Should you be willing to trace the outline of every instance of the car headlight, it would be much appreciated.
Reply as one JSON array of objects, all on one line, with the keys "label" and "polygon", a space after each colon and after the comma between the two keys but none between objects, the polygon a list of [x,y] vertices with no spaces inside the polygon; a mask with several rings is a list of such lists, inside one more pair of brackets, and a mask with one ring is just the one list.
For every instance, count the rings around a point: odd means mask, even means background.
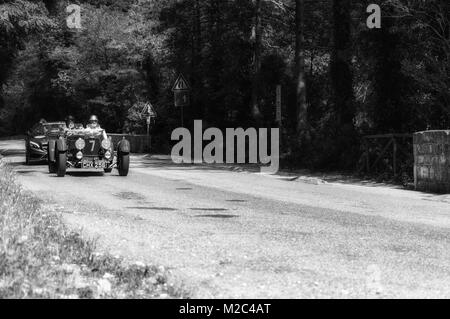
[{"label": "car headlight", "polygon": [[111,143],[109,139],[104,139],[101,144],[103,149],[108,150],[111,148]]},{"label": "car headlight", "polygon": [[38,143],[31,141],[30,142],[30,146],[33,148],[37,149],[41,149],[40,145]]},{"label": "car headlight", "polygon": [[84,140],[85,139],[80,138],[76,141],[75,145],[78,150],[83,150],[85,148],[86,144]]}]

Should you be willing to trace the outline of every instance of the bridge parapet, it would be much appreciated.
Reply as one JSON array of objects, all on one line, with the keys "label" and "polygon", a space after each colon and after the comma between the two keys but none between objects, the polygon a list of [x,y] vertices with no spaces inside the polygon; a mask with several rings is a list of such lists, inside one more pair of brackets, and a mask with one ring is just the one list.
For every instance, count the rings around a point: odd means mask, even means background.
[{"label": "bridge parapet", "polygon": [[450,130],[441,130],[439,131],[425,131],[414,134],[414,158],[415,162],[414,169],[414,177],[416,190],[440,193],[450,193]]}]

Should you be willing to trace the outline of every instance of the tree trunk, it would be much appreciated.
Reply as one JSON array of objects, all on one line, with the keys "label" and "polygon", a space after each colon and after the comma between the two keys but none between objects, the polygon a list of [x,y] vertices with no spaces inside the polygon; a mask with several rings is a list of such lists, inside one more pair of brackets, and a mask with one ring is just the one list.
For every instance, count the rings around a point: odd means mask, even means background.
[{"label": "tree trunk", "polygon": [[353,102],[354,98],[353,87],[353,77],[351,69],[351,18],[350,11],[351,0],[333,0],[334,35],[334,39],[331,63],[331,78],[333,93],[333,100],[336,114],[337,126],[347,130],[353,128],[353,122],[355,110]]},{"label": "tree trunk", "polygon": [[58,9],[58,1],[56,0],[45,0],[43,1],[48,11],[51,16],[56,16]]},{"label": "tree trunk", "polygon": [[252,91],[251,98],[252,108],[251,110],[254,121],[258,124],[261,124],[262,116],[259,103],[259,91],[260,81],[261,59],[261,45],[262,35],[261,12],[261,0],[254,0],[254,6],[255,10],[254,23],[252,30],[253,54],[253,63],[252,86]]},{"label": "tree trunk", "polygon": [[308,123],[307,116],[308,110],[306,96],[305,62],[304,41],[304,0],[296,0],[296,29],[295,64],[296,86],[296,129],[298,137],[306,135],[308,128]]},{"label": "tree trunk", "polygon": [[195,0],[194,5],[192,9],[192,41],[191,45],[192,49],[191,56],[191,76],[190,80],[193,92],[192,97],[192,115],[197,118],[203,118],[203,108],[201,100],[202,88],[201,66],[202,60],[202,56],[201,52],[202,48],[201,27],[201,13],[200,0]]},{"label": "tree trunk", "polygon": [[343,168],[352,168],[359,152],[358,143],[354,126],[355,107],[354,102],[352,64],[351,21],[351,0],[333,0],[334,34],[334,40],[331,61],[331,74],[332,96],[334,108],[334,121],[330,133],[334,135],[333,148],[330,152],[333,157],[333,161]]},{"label": "tree trunk", "polygon": [[[370,33],[373,37],[373,48],[372,52],[374,63],[372,78],[375,98],[375,107],[373,113],[373,117],[375,124],[378,133],[398,133],[404,130],[409,130],[404,124],[412,122],[408,119],[409,111],[404,102],[403,98],[405,91],[404,83],[408,83],[402,73],[402,53],[399,47],[401,35],[393,29],[396,23],[391,19],[383,19],[382,29],[370,30]],[[382,12],[387,15],[395,15],[387,8]]]}]

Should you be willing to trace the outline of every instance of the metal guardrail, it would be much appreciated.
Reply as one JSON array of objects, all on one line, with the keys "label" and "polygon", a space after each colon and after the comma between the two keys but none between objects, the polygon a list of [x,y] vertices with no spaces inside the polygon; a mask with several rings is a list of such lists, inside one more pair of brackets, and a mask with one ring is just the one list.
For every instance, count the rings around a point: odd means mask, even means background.
[{"label": "metal guardrail", "polygon": [[408,172],[401,172],[401,166],[412,166],[414,162],[412,144],[413,134],[383,134],[381,135],[371,135],[363,137],[362,145],[364,150],[360,160],[359,172],[365,171],[366,173],[371,174],[375,173],[380,174],[388,172],[394,176],[395,178],[399,176],[399,172],[408,174]]},{"label": "metal guardrail", "polygon": [[117,144],[124,138],[128,140],[130,142],[131,146],[131,152],[134,153],[149,153],[151,150],[151,136],[143,135],[139,135],[117,134],[109,134],[108,132],[108,136],[111,137],[115,147],[117,147]]}]

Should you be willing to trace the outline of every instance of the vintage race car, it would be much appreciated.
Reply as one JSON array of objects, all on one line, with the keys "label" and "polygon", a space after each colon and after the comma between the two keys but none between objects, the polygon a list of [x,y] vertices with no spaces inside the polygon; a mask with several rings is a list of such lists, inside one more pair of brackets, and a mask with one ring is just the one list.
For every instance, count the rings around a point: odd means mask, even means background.
[{"label": "vintage race car", "polygon": [[102,170],[106,173],[111,173],[114,168],[117,168],[120,176],[127,176],[129,171],[130,155],[130,143],[124,138],[117,146],[117,151],[115,151],[113,143],[110,138],[105,138],[104,130],[97,130],[95,131],[82,129],[68,130],[65,135],[56,140],[50,140],[48,148],[49,170],[50,173],[56,173],[58,177],[64,177],[67,169],[91,169]]}]

